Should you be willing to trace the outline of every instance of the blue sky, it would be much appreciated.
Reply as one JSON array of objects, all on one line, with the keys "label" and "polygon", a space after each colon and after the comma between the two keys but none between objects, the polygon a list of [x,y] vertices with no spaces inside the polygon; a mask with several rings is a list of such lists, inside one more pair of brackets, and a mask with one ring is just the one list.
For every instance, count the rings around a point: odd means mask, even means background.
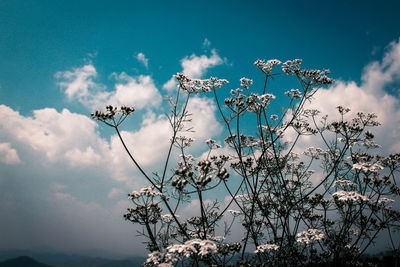
[{"label": "blue sky", "polygon": [[[280,3],[272,1],[8,1],[0,1],[0,157],[0,217],[5,219],[0,224],[0,249],[22,248],[27,249],[85,253],[90,250],[104,250],[110,253],[139,254],[143,251],[131,225],[123,221],[121,214],[128,204],[124,201],[127,191],[144,185],[127,161],[126,157],[113,134],[90,120],[90,111],[108,101],[138,105],[138,116],[131,119],[126,134],[148,169],[157,166],[162,156],[150,157],[166,147],[151,145],[169,134],[166,124],[159,115],[163,113],[163,96],[172,93],[166,84],[177,71],[184,71],[198,78],[205,78],[210,75],[230,80],[227,90],[239,86],[238,80],[244,76],[256,79],[262,77],[252,63],[257,59],[277,58],[283,61],[301,57],[308,68],[329,68],[337,82],[333,87],[322,91],[316,105],[329,114],[329,107],[342,102],[357,109],[374,109],[383,120],[382,136],[383,148],[388,152],[399,151],[400,147],[397,131],[400,126],[399,120],[400,22],[397,18],[400,5],[399,1],[287,1]],[[195,122],[198,129],[197,140],[218,137],[222,131],[213,112],[213,105],[206,99],[197,99],[192,109],[204,117]]]}]

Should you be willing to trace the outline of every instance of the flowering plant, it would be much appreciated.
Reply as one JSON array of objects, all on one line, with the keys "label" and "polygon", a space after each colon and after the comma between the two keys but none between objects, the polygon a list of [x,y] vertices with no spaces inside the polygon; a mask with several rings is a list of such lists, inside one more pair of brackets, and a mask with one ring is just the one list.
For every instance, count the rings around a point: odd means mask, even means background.
[{"label": "flowering plant", "polygon": [[[395,178],[400,166],[400,154],[393,154],[386,157],[373,153],[378,146],[370,129],[379,125],[375,114],[357,113],[354,118],[348,118],[351,110],[342,106],[337,107],[339,120],[331,121],[317,110],[305,108],[319,88],[333,83],[328,70],[308,70],[301,67],[301,59],[283,62],[276,60],[258,60],[254,63],[265,75],[264,87],[258,93],[250,90],[254,82],[247,78],[240,79],[240,88],[231,90],[230,96],[221,103],[217,90],[229,82],[225,80],[214,78],[203,80],[193,79],[179,72],[175,77],[179,84],[176,98],[170,98],[171,112],[168,117],[173,131],[163,171],[150,176],[138,163],[121,136],[119,128],[128,115],[134,114],[135,109],[130,107],[115,108],[109,105],[105,112],[96,111],[92,117],[114,128],[130,158],[150,185],[127,196],[133,204],[124,215],[125,219],[145,227],[142,233],[147,239],[147,248],[150,252],[144,266],[225,266],[236,263],[246,266],[294,266],[325,263],[342,264],[354,264],[383,231],[387,231],[393,250],[399,250],[393,236],[393,231],[399,228],[400,212],[391,205],[400,193]],[[191,97],[199,94],[210,94],[213,98],[227,133],[224,150],[216,140],[205,141],[209,151],[206,157],[195,158],[187,152],[194,140],[184,134],[192,129],[187,127],[190,117],[188,106]],[[287,107],[273,114],[275,96],[267,91],[268,82],[281,76],[294,77],[300,88],[286,91]],[[198,199],[198,216],[186,218],[177,214],[189,199]],[[315,138],[315,144],[320,143],[322,147],[310,147],[300,152],[297,146],[304,135]],[[208,201],[205,196],[216,190],[227,192],[225,200]],[[232,227],[243,227],[242,239],[235,241],[230,236]],[[175,167],[170,169],[173,150],[178,150],[180,155]],[[243,129],[244,123],[254,122],[253,128]]]}]

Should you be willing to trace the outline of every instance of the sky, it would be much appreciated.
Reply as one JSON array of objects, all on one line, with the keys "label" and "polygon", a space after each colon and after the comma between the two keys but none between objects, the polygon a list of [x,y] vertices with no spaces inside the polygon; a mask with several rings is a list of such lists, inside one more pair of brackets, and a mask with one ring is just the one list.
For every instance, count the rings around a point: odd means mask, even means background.
[{"label": "sky", "polygon": [[[124,136],[142,165],[147,170],[157,169],[165,156],[170,136],[169,123],[163,115],[166,110],[165,96],[173,94],[176,87],[172,75],[181,71],[197,79],[215,76],[229,80],[230,84],[220,92],[221,96],[240,85],[239,80],[242,76],[262,81],[262,75],[253,64],[256,59],[303,59],[303,65],[308,68],[329,68],[336,83],[330,87],[320,90],[313,105],[329,115],[338,104],[349,106],[355,111],[375,111],[383,125],[377,132],[377,139],[385,153],[400,152],[400,22],[397,18],[400,1],[264,1],[45,1],[0,0],[0,219],[0,249],[22,249],[86,254],[143,255],[144,250],[133,226],[123,220],[122,214],[129,205],[126,199],[127,192],[148,185],[131,164],[114,132],[90,119],[91,112],[109,103],[134,105],[137,111],[124,128]],[[220,139],[223,131],[212,100],[206,96],[193,99],[190,108],[193,114],[194,138],[199,142],[193,149],[200,155],[203,141],[209,138]]]}]

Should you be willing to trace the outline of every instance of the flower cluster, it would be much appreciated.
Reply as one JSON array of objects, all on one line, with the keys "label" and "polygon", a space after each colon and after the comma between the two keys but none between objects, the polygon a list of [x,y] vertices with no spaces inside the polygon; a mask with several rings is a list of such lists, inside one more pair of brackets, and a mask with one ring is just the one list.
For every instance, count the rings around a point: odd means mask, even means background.
[{"label": "flower cluster", "polygon": [[288,75],[294,74],[298,74],[300,71],[300,66],[302,62],[302,59],[297,59],[293,60],[289,60],[283,63],[282,67],[282,71]]},{"label": "flower cluster", "polygon": [[[166,223],[171,223],[174,219],[172,215],[170,214],[164,214],[166,215],[161,215],[161,220]],[[180,217],[177,215],[175,215],[175,217]]]},{"label": "flower cluster", "polygon": [[248,86],[253,84],[253,80],[243,77],[240,80],[241,85],[244,89],[248,89],[250,87]]},{"label": "flower cluster", "polygon": [[319,159],[321,155],[322,156],[326,155],[327,153],[326,151],[320,148],[310,147],[308,147],[303,153],[304,155],[317,159]]},{"label": "flower cluster", "polygon": [[167,248],[168,253],[186,257],[187,258],[191,257],[194,255],[198,255],[202,257],[204,257],[217,253],[217,246],[214,242],[210,240],[192,239],[187,241],[183,244],[178,244],[172,245],[168,247]]},{"label": "flower cluster", "polygon": [[154,190],[154,186],[150,186],[143,188],[138,191],[133,191],[127,195],[129,200],[137,199],[141,197],[150,197],[159,196],[163,195],[159,192]]},{"label": "flower cluster", "polygon": [[289,91],[285,92],[285,95],[294,99],[298,99],[302,97],[302,95],[299,89],[292,89]]},{"label": "flower cluster", "polygon": [[225,255],[229,253],[239,252],[242,246],[241,245],[239,242],[236,242],[232,243],[222,243],[218,245],[218,253],[222,253],[220,254]]},{"label": "flower cluster", "polygon": [[242,92],[241,88],[236,90],[232,90],[231,93],[234,97],[226,98],[225,100],[225,104],[229,107],[233,109],[238,111],[238,112],[243,110],[246,109],[251,112],[256,112],[262,108],[264,108],[268,106],[272,100],[276,98],[275,95],[271,94],[266,94],[260,95],[253,93],[247,96],[246,96],[240,92]]},{"label": "flower cluster", "polygon": [[390,203],[394,203],[395,201],[395,200],[384,197],[383,197],[379,199],[378,202],[380,204]]},{"label": "flower cluster", "polygon": [[276,59],[268,60],[266,63],[265,60],[259,60],[261,59],[254,61],[254,65],[255,65],[263,72],[268,75],[269,74],[272,72],[273,67],[278,65],[282,64],[282,62]]},{"label": "flower cluster", "polygon": [[177,168],[174,170],[174,174],[177,176],[172,180],[172,184],[171,185],[176,189],[180,191],[182,191],[188,182],[188,179],[192,179],[194,173],[192,169],[186,165],[182,163],[179,163]]},{"label": "flower cluster", "polygon": [[265,244],[263,245],[257,246],[257,249],[253,252],[258,253],[266,253],[264,252],[269,251],[274,250],[275,251],[279,249],[279,246],[274,244]]},{"label": "flower cluster", "polygon": [[212,139],[209,139],[204,142],[208,145],[208,146],[210,149],[214,149],[221,148],[221,144],[220,146],[216,141]]},{"label": "flower cluster", "polygon": [[334,187],[347,188],[356,188],[357,185],[353,182],[349,180],[344,179],[340,179],[334,182]]},{"label": "flower cluster", "polygon": [[310,84],[315,85],[329,85],[334,83],[334,80],[326,76],[331,73],[330,72],[329,70],[300,70],[299,74],[304,78],[308,78],[311,79]]},{"label": "flower cluster", "polygon": [[342,190],[334,193],[332,195],[335,200],[346,202],[354,202],[361,201],[368,202],[370,199],[367,197],[355,191],[346,191]]},{"label": "flower cluster", "polygon": [[375,163],[363,162],[361,163],[357,163],[353,164],[353,169],[356,169],[361,170],[364,172],[373,172],[375,173],[379,171],[384,169],[383,166],[378,163]]},{"label": "flower cluster", "polygon": [[196,168],[199,172],[199,178],[196,180],[196,184],[202,187],[205,187],[212,179],[212,175],[210,174],[211,168],[211,163],[209,160],[205,160],[203,161],[199,161]]},{"label": "flower cluster", "polygon": [[107,107],[106,105],[106,111],[102,111],[98,110],[91,114],[92,119],[93,119],[104,122],[115,120],[117,114],[121,114],[122,116],[126,116],[130,115],[135,111],[135,107],[126,106],[122,106],[118,109],[117,107],[113,107],[112,105],[108,105]]},{"label": "flower cluster", "polygon": [[297,234],[297,242],[302,243],[309,244],[313,241],[317,241],[322,240],[325,236],[325,235],[322,230],[314,229],[309,229],[306,231],[304,231]]},{"label": "flower cluster", "polygon": [[212,77],[208,79],[200,80],[202,79],[193,79],[182,73],[178,73],[174,76],[178,81],[179,83],[181,88],[188,93],[193,93],[197,94],[201,92],[207,92],[220,88],[224,85],[228,83],[228,81],[224,79],[218,79],[214,77]]},{"label": "flower cluster", "polygon": [[176,262],[179,260],[176,256],[176,255],[169,253],[164,253],[157,251],[155,251],[149,254],[148,253],[148,257],[144,265],[142,265],[147,267],[147,266],[151,267],[155,265],[155,266],[162,267],[172,267],[174,262]]},{"label": "flower cluster", "polygon": [[230,210],[232,209],[226,211],[228,212],[234,216],[239,216],[237,215],[243,214],[241,212],[236,210]]},{"label": "flower cluster", "polygon": [[162,209],[155,203],[153,203],[149,205],[144,205],[140,204],[127,208],[127,212],[124,215],[125,220],[128,220],[134,223],[146,224],[150,223],[155,224],[160,218]]},{"label": "flower cluster", "polygon": [[176,145],[181,148],[183,148],[190,147],[191,145],[195,140],[193,138],[184,136],[179,136],[175,138],[175,145]]}]

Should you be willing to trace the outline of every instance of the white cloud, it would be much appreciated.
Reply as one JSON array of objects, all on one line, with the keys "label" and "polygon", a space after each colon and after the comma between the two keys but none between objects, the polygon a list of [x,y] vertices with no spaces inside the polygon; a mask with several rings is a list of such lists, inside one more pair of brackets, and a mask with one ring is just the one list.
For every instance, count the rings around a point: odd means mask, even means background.
[{"label": "white cloud", "polygon": [[139,53],[136,55],[136,59],[142,63],[143,63],[143,64],[147,69],[148,67],[148,60],[143,53],[139,52],[141,53]]},{"label": "white cloud", "polygon": [[6,164],[17,164],[21,162],[17,152],[14,148],[11,147],[10,143],[0,143],[0,161]]},{"label": "white cloud", "polygon": [[[47,108],[33,111],[33,117],[26,117],[6,106],[0,104],[0,126],[2,130],[1,135],[6,140],[30,151],[31,155],[43,165],[53,164],[64,164],[65,168],[76,168],[88,170],[94,169],[101,170],[117,181],[126,183],[130,186],[140,187],[146,185],[146,182],[132,163],[124,149],[117,135],[111,136],[109,141],[101,137],[97,129],[97,123],[86,116],[70,112],[67,108],[58,113],[55,109]],[[124,141],[139,164],[151,173],[153,171],[159,171],[165,159],[169,147],[172,134],[171,126],[166,116],[148,112],[143,118],[139,129],[135,131],[121,131]],[[193,97],[189,103],[188,110],[192,115],[191,121],[187,123],[187,127],[193,127],[194,133],[181,133],[192,137],[197,141],[193,147],[193,150],[204,149],[204,140],[217,136],[222,131],[215,115],[216,108],[212,100],[205,98]]]},{"label": "white cloud", "polygon": [[33,117],[26,117],[6,106],[0,104],[0,135],[3,139],[16,144],[24,151],[29,151],[29,157],[26,161],[36,161],[43,166],[59,166],[71,171],[79,167],[79,171],[83,170],[97,172],[102,172],[109,177],[117,181],[124,182],[131,181],[135,184],[135,179],[132,178],[136,171],[115,135],[111,138],[110,142],[102,138],[97,130],[97,123],[88,117],[80,114],[72,113],[66,109],[59,113],[54,109],[47,108],[33,111]]},{"label": "white cloud", "polygon": [[69,100],[77,100],[84,105],[92,109],[104,109],[105,106],[110,104],[118,106],[123,105],[133,105],[138,109],[146,107],[157,107],[160,103],[162,98],[154,83],[153,79],[149,76],[141,75],[137,77],[133,77],[123,72],[118,75],[114,73],[113,76],[116,78],[115,91],[106,91],[106,87],[103,85],[94,81],[97,75],[97,72],[95,68],[91,63],[80,68],[76,68],[71,71],[57,72],[55,76],[59,81],[58,83]]},{"label": "white cloud", "polygon": [[141,75],[135,78],[130,76],[123,72],[115,78],[120,82],[115,85],[115,92],[109,97],[108,102],[114,105],[132,105],[136,107],[134,108],[141,109],[147,107],[157,107],[161,102],[162,98],[150,76]]},{"label": "white cloud", "polygon": [[89,95],[89,90],[97,86],[93,79],[97,77],[97,72],[93,65],[89,64],[80,68],[76,68],[71,71],[59,72],[56,73],[55,77],[61,79],[65,79],[58,84],[65,89],[66,96],[70,99],[77,98],[81,101],[85,101]]},{"label": "white cloud", "polygon": [[100,147],[102,146],[96,138],[99,135],[95,131],[97,124],[89,118],[80,114],[72,113],[64,108],[60,114],[55,109],[47,108],[33,111],[33,117],[25,117],[5,105],[0,105],[0,124],[2,128],[2,133],[17,141],[29,146],[34,150],[43,153],[48,161],[55,162],[64,159],[64,153],[74,148],[86,147],[89,143],[94,147]]},{"label": "white cloud", "polygon": [[[182,72],[192,78],[200,78],[206,73],[208,69],[224,63],[224,61],[218,54],[214,48],[209,57],[205,55],[197,56],[193,54],[184,58],[181,60]],[[174,77],[170,77],[172,78],[163,85],[163,89],[170,91],[177,88],[176,87],[177,84]]]},{"label": "white cloud", "polygon": [[91,146],[87,146],[85,150],[82,151],[81,149],[77,148],[76,147],[67,151],[64,155],[65,157],[71,165],[73,167],[82,166],[95,165],[99,164],[101,160],[101,156],[95,152],[93,148]]},{"label": "white cloud", "polygon": [[125,194],[126,197],[126,191],[119,188],[114,188],[116,187],[112,188],[110,192],[109,192],[107,196],[109,197],[107,198],[113,199],[118,197],[119,198],[120,198]]},{"label": "white cloud", "polygon": [[177,87],[178,84],[175,78],[173,77],[171,77],[170,80],[168,80],[165,84],[164,82],[163,89],[170,91],[172,91],[178,88]]},{"label": "white cloud", "polygon": [[222,64],[224,62],[223,60],[218,54],[214,48],[211,52],[212,54],[209,58],[205,55],[197,56],[193,53],[190,57],[186,57],[180,61],[183,68],[183,73],[193,78],[201,78],[209,68]]}]

